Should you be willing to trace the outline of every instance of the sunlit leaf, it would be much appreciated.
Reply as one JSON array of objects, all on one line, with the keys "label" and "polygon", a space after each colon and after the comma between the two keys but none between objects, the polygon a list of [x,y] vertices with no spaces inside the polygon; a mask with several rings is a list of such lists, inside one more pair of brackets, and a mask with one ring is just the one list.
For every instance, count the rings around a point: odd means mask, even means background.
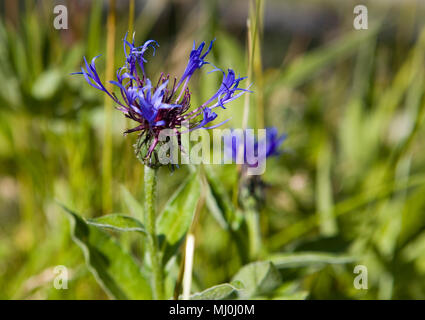
[{"label": "sunlit leaf", "polygon": [[241,290],[235,284],[225,283],[224,284],[220,284],[209,288],[201,292],[197,293],[194,294],[190,296],[190,300],[219,300],[236,298],[238,293]]},{"label": "sunlit leaf", "polygon": [[268,261],[259,261],[246,265],[240,269],[238,273],[233,277],[233,281],[240,281],[243,285],[244,288],[241,292],[241,296],[245,298],[257,296],[265,295],[269,294],[280,285],[282,280],[280,275],[278,271],[272,262]]},{"label": "sunlit leaf", "polygon": [[72,236],[74,240],[80,247],[83,250],[87,265],[99,283],[111,297],[118,299],[150,299],[152,296],[149,284],[142,274],[140,269],[136,262],[129,253],[125,252],[123,248],[110,236],[105,232],[95,226],[89,224],[83,219],[75,213],[65,207],[63,207],[70,217],[72,228]]},{"label": "sunlit leaf", "polygon": [[304,300],[308,297],[309,293],[306,291],[301,291],[291,294],[283,295],[279,296],[275,296],[271,299],[274,300]]},{"label": "sunlit leaf", "polygon": [[157,230],[160,241],[163,254],[163,262],[166,263],[170,257],[174,255],[185,236],[191,224],[200,195],[200,184],[198,174],[195,172],[190,175],[187,179],[168,201],[162,213],[158,219]]},{"label": "sunlit leaf", "polygon": [[120,214],[111,214],[103,216],[97,218],[88,220],[87,223],[94,226],[115,231],[132,231],[139,232],[145,234],[146,232],[145,228],[142,223],[138,220],[132,217]]}]

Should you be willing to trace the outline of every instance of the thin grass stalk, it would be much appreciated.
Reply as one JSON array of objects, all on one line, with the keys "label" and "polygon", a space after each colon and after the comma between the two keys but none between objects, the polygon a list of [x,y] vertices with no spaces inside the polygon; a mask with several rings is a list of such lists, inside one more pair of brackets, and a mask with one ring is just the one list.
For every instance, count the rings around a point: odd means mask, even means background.
[{"label": "thin grass stalk", "polygon": [[[104,212],[109,212],[112,208],[112,191],[111,187],[112,183],[112,134],[111,130],[112,124],[112,112],[113,108],[111,99],[105,95],[104,108],[105,119],[104,122],[104,139],[102,163],[102,203]],[[116,4],[115,0],[109,0],[109,8],[107,20],[107,32],[106,65],[106,72],[105,79],[113,79],[114,67],[115,41],[116,19]],[[112,84],[105,80],[105,86],[108,91],[112,91]]]},{"label": "thin grass stalk", "polygon": [[261,50],[261,46],[263,34],[263,27],[264,5],[264,1],[257,1],[256,5],[257,23],[256,21],[258,31],[255,32],[255,38],[254,43],[256,44],[253,50],[255,50],[252,55],[253,71],[255,79],[256,85],[256,127],[262,129],[265,125],[264,119],[265,115],[264,107],[264,82],[262,60]]},{"label": "thin grass stalk", "polygon": [[128,34],[129,34],[131,38],[133,33],[134,27],[135,2],[134,0],[129,0],[129,17],[128,30]]},{"label": "thin grass stalk", "polygon": [[[235,209],[239,207],[238,201],[241,171],[242,167],[240,159],[243,157],[243,148],[239,148],[237,156],[237,160],[236,181],[233,186],[233,195],[232,199]],[[252,57],[253,49],[252,51],[253,44],[251,30],[251,20],[252,19],[248,18],[247,23],[247,32],[248,54],[248,67],[247,80],[250,84],[252,80]],[[250,102],[249,96],[247,93],[244,98],[244,106],[242,120],[242,129],[245,130],[248,125],[249,116]]]},{"label": "thin grass stalk", "polygon": [[[253,76],[254,74],[256,85],[256,109],[256,125],[257,129],[264,129],[264,88],[262,68],[261,43],[263,27],[263,23],[264,1],[260,0],[256,0],[255,11],[251,13],[255,16],[255,25],[253,39],[253,45],[251,59]],[[257,208],[249,210],[247,216],[250,233],[250,256],[252,260],[257,259],[261,253],[262,247],[261,227],[260,220],[260,212]]]},{"label": "thin grass stalk", "polygon": [[[247,32],[248,54],[248,66],[247,79],[248,83],[252,83],[252,65],[253,45],[254,41],[252,39],[252,34],[251,30],[252,28],[251,24],[251,20],[252,19],[248,18],[247,23]],[[242,128],[245,129],[247,128],[249,120],[250,102],[250,97],[249,95],[245,95],[244,100],[244,106],[242,120]]]},{"label": "thin grass stalk", "polygon": [[[254,64],[256,62],[257,73],[261,73],[261,56],[256,59],[256,53],[260,53],[260,50],[256,50],[256,44],[259,39],[258,35],[258,31],[260,23],[260,16],[262,13],[262,0],[255,0],[255,5],[251,1],[250,14],[247,23],[248,58],[248,72],[247,77],[248,83],[252,83]],[[250,258],[254,260],[257,256],[261,249],[261,234],[259,220],[259,212],[250,210],[246,214],[246,219],[247,223],[250,248]],[[244,148],[239,148],[237,156],[237,180],[234,186],[233,193],[233,203],[237,209],[239,206],[239,194],[243,178],[242,161]],[[245,95],[242,125],[242,130],[248,129],[250,108],[250,95]],[[261,117],[264,118],[263,106],[257,113],[257,118],[260,112]],[[258,120],[257,126],[262,127],[264,126],[264,120]],[[263,99],[262,92],[258,98],[257,96],[257,102]],[[261,83],[260,85],[260,91],[262,91]]]},{"label": "thin grass stalk", "polygon": [[[248,65],[247,80],[249,84],[252,82],[254,63],[254,57],[256,45],[257,33],[259,17],[260,13],[260,9],[262,1],[260,0],[255,0],[255,8],[251,1],[250,12],[250,16],[247,20],[247,32],[248,54]],[[246,94],[244,98],[244,106],[242,120],[242,128],[243,130],[247,129],[249,123],[250,105],[250,95]],[[241,172],[242,164],[237,164],[237,181],[233,194],[233,201],[237,208],[237,206],[239,183]],[[237,155],[237,163],[242,163],[239,161],[243,156],[243,148],[239,148],[239,151]],[[252,20],[254,17],[254,26],[252,30]]]}]

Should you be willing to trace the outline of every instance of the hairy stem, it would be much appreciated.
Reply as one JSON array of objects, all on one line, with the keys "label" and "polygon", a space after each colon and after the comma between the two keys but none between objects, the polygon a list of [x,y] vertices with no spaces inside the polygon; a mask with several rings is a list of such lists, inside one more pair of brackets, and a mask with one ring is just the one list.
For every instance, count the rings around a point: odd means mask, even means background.
[{"label": "hairy stem", "polygon": [[164,287],[162,267],[158,248],[158,244],[156,234],[156,219],[155,208],[156,196],[157,174],[158,169],[152,168],[145,165],[144,177],[145,197],[145,222],[147,233],[147,249],[151,262],[153,277],[153,291],[156,299],[164,299]]}]

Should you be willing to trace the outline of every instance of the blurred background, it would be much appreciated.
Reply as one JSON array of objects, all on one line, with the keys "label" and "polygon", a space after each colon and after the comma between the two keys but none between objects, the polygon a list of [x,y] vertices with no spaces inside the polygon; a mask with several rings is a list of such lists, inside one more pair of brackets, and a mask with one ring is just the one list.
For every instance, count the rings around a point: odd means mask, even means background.
[{"label": "blurred background", "polygon": [[[359,1],[317,0],[267,0],[256,10],[258,29],[251,79],[254,93],[250,95],[250,127],[274,126],[288,134],[283,155],[269,160],[263,179],[267,185],[261,219],[263,241],[269,253],[313,251],[349,254],[356,257],[356,262],[346,265],[320,264],[314,267],[293,269],[284,276],[287,285],[295,284],[308,292],[307,299],[425,299],[425,154],[422,148],[425,136],[424,123],[425,1],[360,1],[368,7],[369,30],[355,30],[353,8]],[[248,75],[247,19],[250,14],[250,1],[192,0],[117,1],[113,10],[109,1],[95,0],[51,1],[25,1],[1,0],[0,8],[0,299],[108,299],[85,265],[83,254],[71,239],[68,219],[55,201],[60,201],[88,218],[111,212],[129,212],[121,192],[123,185],[137,198],[142,199],[143,168],[133,155],[134,135],[123,136],[122,132],[131,125],[118,111],[105,112],[104,95],[87,84],[82,77],[69,75],[81,68],[83,55],[90,59],[99,54],[98,69],[104,78],[107,36],[112,34],[114,59],[108,59],[114,70],[123,64],[122,38],[133,28],[137,45],[154,38],[161,44],[154,58],[147,54],[149,75],[164,71],[177,76],[184,70],[192,43],[217,39],[208,60],[224,69],[231,68],[241,75]],[[194,288],[200,290],[229,280],[240,267],[229,235],[204,207],[196,232],[197,240],[194,265]],[[160,209],[189,171],[185,166],[171,174],[164,168],[160,172],[158,205]],[[222,79],[203,69],[192,83],[193,105],[208,98]],[[244,102],[242,98],[221,112],[220,118],[233,117],[226,127],[241,127]],[[70,273],[69,290],[53,289],[53,267],[66,265]],[[357,263],[368,267],[368,290],[358,290],[353,287],[353,268]],[[213,167],[220,179],[224,192],[231,193],[234,175],[228,173],[235,169],[230,165]],[[53,8],[60,3],[67,7],[68,30],[55,30]]]}]

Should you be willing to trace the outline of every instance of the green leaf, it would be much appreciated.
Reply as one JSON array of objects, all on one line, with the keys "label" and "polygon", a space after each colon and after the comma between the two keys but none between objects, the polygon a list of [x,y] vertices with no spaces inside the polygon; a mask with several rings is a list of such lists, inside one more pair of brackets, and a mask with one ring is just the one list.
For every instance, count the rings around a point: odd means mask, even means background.
[{"label": "green leaf", "polygon": [[280,275],[278,271],[272,262],[268,261],[259,261],[246,265],[240,269],[238,273],[233,277],[233,281],[239,281],[243,284],[244,288],[241,292],[241,297],[246,298],[262,295],[266,295],[269,294],[281,284],[282,280]]},{"label": "green leaf", "polygon": [[194,294],[190,296],[190,300],[220,300],[236,298],[240,290],[241,289],[236,286],[236,284],[230,283],[223,283],[225,284],[220,284],[209,288],[201,292],[197,293]]},{"label": "green leaf", "polygon": [[92,225],[88,224],[79,216],[67,208],[62,206],[69,215],[72,227],[72,236],[74,240],[80,247],[83,251],[88,267],[99,283],[110,296],[117,299],[152,299],[151,289],[148,282],[142,274],[141,270],[132,256],[128,253],[107,233],[100,229]]},{"label": "green leaf", "polygon": [[350,263],[356,260],[352,257],[348,256],[331,254],[327,253],[309,252],[300,252],[298,253],[290,253],[278,254],[270,256],[269,260],[273,262],[275,266],[279,269],[286,268],[296,268],[314,266],[322,265],[327,264],[341,264]]},{"label": "green leaf", "polygon": [[132,231],[138,232],[146,234],[145,226],[138,220],[132,217],[120,214],[110,214],[108,215],[102,216],[98,218],[88,220],[87,223],[94,226],[106,229],[110,229],[116,231],[125,231],[123,232]]},{"label": "green leaf", "polygon": [[174,194],[167,203],[162,213],[158,219],[157,229],[163,255],[163,262],[164,264],[174,255],[185,236],[192,222],[200,194],[200,190],[201,188],[197,172],[193,172],[188,178]]},{"label": "green leaf", "polygon": [[309,293],[308,291],[301,291],[291,294],[283,295],[279,296],[275,296],[271,299],[274,300],[304,300],[308,297]]},{"label": "green leaf", "polygon": [[124,202],[130,212],[132,216],[138,219],[143,223],[144,221],[144,209],[142,204],[134,198],[132,194],[130,193],[126,187],[122,186],[121,187],[121,195]]}]

